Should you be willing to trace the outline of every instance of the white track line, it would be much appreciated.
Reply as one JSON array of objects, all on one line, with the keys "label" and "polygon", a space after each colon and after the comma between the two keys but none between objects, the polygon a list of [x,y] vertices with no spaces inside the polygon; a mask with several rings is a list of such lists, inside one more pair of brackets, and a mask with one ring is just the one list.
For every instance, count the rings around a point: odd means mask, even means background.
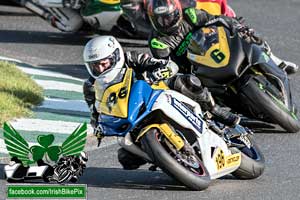
[{"label": "white track line", "polygon": [[82,93],[83,91],[82,85],[75,84],[71,83],[62,82],[58,81],[40,80],[34,80],[35,82],[46,90],[48,89],[66,91],[71,91],[78,92]]},{"label": "white track line", "polygon": [[[21,118],[14,120],[10,121],[10,123],[14,128],[18,130],[31,131],[36,131],[54,133],[71,134],[80,124],[81,123],[71,122],[59,121],[49,120],[35,119]],[[89,125],[88,124],[88,128],[87,133],[92,133],[93,128]]]},{"label": "white track line", "polygon": [[[67,75],[61,73],[49,71],[47,70],[41,69],[27,68],[29,67],[16,66],[19,68],[24,72],[29,74],[36,75],[50,76],[52,77],[63,78],[75,80],[83,82],[85,80],[77,78]],[[24,63],[21,61],[16,59],[0,56],[0,60],[10,61],[18,63]]]},{"label": "white track line", "polygon": [[53,72],[41,69],[36,69],[24,67],[18,66],[18,68],[19,68],[24,72],[28,74],[37,75],[47,76],[59,78],[63,78],[68,79],[75,80],[83,82],[84,81],[83,79],[75,78],[74,77],[59,73],[55,72]]},{"label": "white track line", "polygon": [[46,108],[58,110],[65,110],[74,111],[85,112],[89,113],[90,112],[88,107],[84,100],[67,100],[59,99],[45,98],[41,106],[37,106],[40,108]]},{"label": "white track line", "polygon": [[22,61],[15,59],[6,57],[0,56],[0,60],[10,61],[13,62],[22,63]]}]

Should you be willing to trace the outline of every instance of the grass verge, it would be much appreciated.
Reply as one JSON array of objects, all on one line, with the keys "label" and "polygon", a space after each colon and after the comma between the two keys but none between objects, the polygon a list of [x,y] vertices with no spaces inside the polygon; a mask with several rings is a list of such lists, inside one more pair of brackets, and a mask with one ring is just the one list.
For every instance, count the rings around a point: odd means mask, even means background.
[{"label": "grass verge", "polygon": [[43,100],[43,89],[34,82],[29,76],[25,74],[15,66],[15,64],[0,61],[0,124],[2,128],[2,123],[13,118],[20,117],[30,116],[32,113],[30,109],[34,106],[40,104]]}]

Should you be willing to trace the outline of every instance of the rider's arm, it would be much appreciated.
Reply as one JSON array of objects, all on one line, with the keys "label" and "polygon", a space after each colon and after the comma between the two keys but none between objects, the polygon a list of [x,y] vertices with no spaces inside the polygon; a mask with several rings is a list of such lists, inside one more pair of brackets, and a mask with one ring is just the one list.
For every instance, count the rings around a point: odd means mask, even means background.
[{"label": "rider's arm", "polygon": [[152,71],[157,68],[165,66],[167,64],[169,60],[167,59],[157,59],[150,56],[149,54],[145,53],[138,53],[135,51],[125,52],[125,61],[128,66],[132,68],[137,72],[139,73],[143,73],[145,71]]},{"label": "rider's arm", "polygon": [[201,27],[210,25],[223,26],[228,27],[226,28],[232,29],[233,26],[237,24],[239,24],[239,22],[237,19],[230,17],[229,17],[222,15],[212,15],[207,12],[203,10],[197,10],[194,8],[188,8],[183,10],[185,17],[185,18],[189,23],[194,25],[196,27]]},{"label": "rider's arm", "polygon": [[170,46],[164,42],[158,37],[154,37],[156,36],[150,38],[149,44],[150,50],[154,58],[167,59],[169,59],[171,52],[172,51]]},{"label": "rider's arm", "polygon": [[175,75],[178,71],[178,67],[176,63],[169,59],[157,59],[152,57],[145,53],[140,53],[140,54],[134,51],[130,51],[132,52],[126,52],[125,55],[125,59],[126,63],[129,67],[133,68],[136,73],[143,74],[144,79],[150,79],[150,82],[168,79],[169,78]]},{"label": "rider's arm", "polygon": [[200,9],[201,10],[196,9],[193,7],[188,7],[190,8],[183,9],[183,11],[184,19],[188,21],[190,25],[191,24],[192,24],[197,27],[201,27],[205,25],[207,22],[216,18],[216,16],[210,14],[204,10]]}]

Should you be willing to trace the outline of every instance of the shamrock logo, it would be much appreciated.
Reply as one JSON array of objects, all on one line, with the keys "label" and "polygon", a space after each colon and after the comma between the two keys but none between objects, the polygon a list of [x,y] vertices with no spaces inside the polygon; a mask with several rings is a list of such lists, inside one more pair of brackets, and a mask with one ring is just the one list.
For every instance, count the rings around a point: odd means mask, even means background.
[{"label": "shamrock logo", "polygon": [[52,134],[48,134],[50,135],[39,135],[37,138],[37,140],[40,146],[36,145],[35,145],[30,148],[30,152],[32,153],[33,160],[36,161],[43,158],[45,154],[46,153],[52,161],[57,161],[59,157],[59,156],[62,152],[62,148],[59,146],[49,146],[53,143],[54,139],[54,135]]},{"label": "shamrock logo", "polygon": [[[4,123],[3,129],[4,141],[11,158],[15,157],[22,161],[23,164],[27,166],[36,162],[41,159],[43,159],[46,154],[49,158],[49,159],[56,162],[61,155],[66,156],[72,156],[70,155],[78,156],[83,150],[86,142],[87,130],[87,124],[85,123],[77,127],[66,139],[60,146],[51,146],[55,138],[53,134],[45,135],[40,135],[36,138],[39,145],[35,145],[30,147],[27,141],[8,123]],[[32,155],[32,161],[30,155]]]}]

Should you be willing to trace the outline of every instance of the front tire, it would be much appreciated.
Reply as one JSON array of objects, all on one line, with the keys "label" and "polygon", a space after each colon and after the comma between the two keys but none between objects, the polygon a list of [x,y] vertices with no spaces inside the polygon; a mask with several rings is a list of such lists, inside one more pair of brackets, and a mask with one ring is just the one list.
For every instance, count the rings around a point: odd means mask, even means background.
[{"label": "front tire", "polygon": [[193,190],[202,190],[206,189],[209,185],[210,181],[210,177],[205,167],[198,157],[197,161],[200,167],[196,169],[189,169],[181,163],[171,156],[168,148],[161,139],[162,138],[167,139],[156,129],[150,129],[141,140],[143,147],[150,157],[154,160],[154,164],[158,166],[165,172],[169,175],[185,185],[189,188]]},{"label": "front tire", "polygon": [[269,94],[267,94],[265,89],[259,87],[263,87],[255,77],[251,76],[247,82],[246,85],[241,88],[240,93],[241,102],[245,102],[245,107],[250,107],[250,111],[254,117],[264,120],[268,118],[271,122],[279,125],[287,131],[293,133],[300,131],[300,123],[297,117],[292,114],[290,110],[277,99]]},{"label": "front tire", "polygon": [[257,146],[253,141],[251,141],[252,145],[250,149],[246,146],[242,148],[231,148],[232,153],[236,153],[241,152],[241,164],[239,168],[231,174],[233,175],[237,178],[242,179],[253,179],[258,177],[263,173],[265,166],[265,160],[263,155]]}]

